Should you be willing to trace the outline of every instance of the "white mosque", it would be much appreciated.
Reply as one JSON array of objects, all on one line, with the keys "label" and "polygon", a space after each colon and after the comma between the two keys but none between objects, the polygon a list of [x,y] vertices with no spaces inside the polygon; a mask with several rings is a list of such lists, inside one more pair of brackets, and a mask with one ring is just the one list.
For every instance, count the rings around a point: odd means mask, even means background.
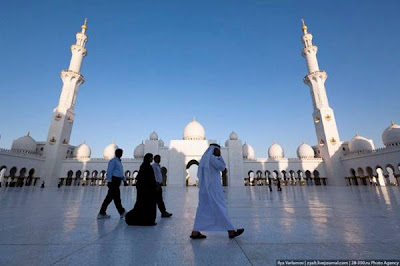
[{"label": "white mosque", "polygon": [[[308,71],[303,80],[310,88],[313,105],[313,121],[316,132],[316,143],[313,147],[303,142],[297,149],[297,158],[286,158],[282,147],[275,142],[268,148],[268,158],[255,158],[253,149],[249,143],[242,143],[237,133],[232,132],[221,149],[222,155],[227,165],[227,171],[222,174],[221,179],[224,186],[264,185],[281,178],[283,185],[398,185],[400,176],[400,126],[392,122],[382,133],[383,148],[376,149],[372,140],[357,135],[349,141],[341,141],[337,127],[333,110],[329,105],[324,83],[327,77],[326,72],[319,69],[317,58],[317,46],[313,45],[312,37],[303,21],[303,49],[302,54],[305,59]],[[47,139],[43,141],[36,141],[28,134],[13,141],[11,149],[0,149],[0,186],[7,187],[39,185],[45,182],[46,186],[104,185],[107,163],[114,155],[117,145],[113,142],[104,149],[103,158],[91,158],[91,148],[84,142],[77,146],[70,145],[70,138],[75,117],[74,109],[79,86],[86,81],[80,71],[83,59],[86,55],[87,25],[86,20],[80,32],[76,34],[76,43],[71,46],[72,56],[68,70],[60,71],[63,84],[59,101],[53,112]],[[169,145],[165,145],[156,132],[152,132],[147,140],[140,144],[134,149],[132,158],[122,159],[128,183],[133,184],[145,153],[161,154],[164,185],[173,186],[196,185],[195,170],[203,153],[214,140],[207,140],[204,127],[194,119],[184,127],[182,139],[170,140]]]}]

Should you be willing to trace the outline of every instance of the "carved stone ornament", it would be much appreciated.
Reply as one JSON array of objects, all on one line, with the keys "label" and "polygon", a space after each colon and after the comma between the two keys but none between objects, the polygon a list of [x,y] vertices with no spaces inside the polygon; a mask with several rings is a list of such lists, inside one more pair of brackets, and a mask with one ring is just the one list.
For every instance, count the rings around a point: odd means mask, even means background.
[{"label": "carved stone ornament", "polygon": [[49,142],[51,143],[49,144],[53,144],[57,142],[56,141],[55,137],[52,137]]},{"label": "carved stone ornament", "polygon": [[325,144],[324,140],[320,140],[319,144],[320,146],[324,146]]},{"label": "carved stone ornament", "polygon": [[319,123],[320,121],[320,119],[317,115],[314,119],[315,124],[316,123]]},{"label": "carved stone ornament", "polygon": [[65,138],[62,143],[62,144],[67,145],[68,143],[68,142]]},{"label": "carved stone ornament", "polygon": [[329,121],[331,120],[331,117],[328,113],[325,117],[326,120]]},{"label": "carved stone ornament", "polygon": [[330,141],[332,144],[336,144],[337,143],[336,139],[332,137],[330,140]]},{"label": "carved stone ornament", "polygon": [[68,122],[72,123],[73,121],[73,120],[72,116],[69,116],[67,120],[68,120]]},{"label": "carved stone ornament", "polygon": [[62,117],[62,115],[58,113],[55,115],[55,120],[59,121]]}]

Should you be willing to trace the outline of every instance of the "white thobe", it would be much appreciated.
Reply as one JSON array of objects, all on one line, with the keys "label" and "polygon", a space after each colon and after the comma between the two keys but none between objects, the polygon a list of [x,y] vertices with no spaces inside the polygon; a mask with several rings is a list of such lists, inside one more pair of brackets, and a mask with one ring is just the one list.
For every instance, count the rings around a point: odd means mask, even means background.
[{"label": "white thobe", "polygon": [[227,208],[225,204],[221,181],[221,177],[220,172],[226,168],[226,164],[221,156],[217,157],[211,154],[210,163],[210,175],[202,178],[205,180],[200,180],[199,195],[199,199],[193,231],[218,231],[235,230],[235,229],[230,220]]}]

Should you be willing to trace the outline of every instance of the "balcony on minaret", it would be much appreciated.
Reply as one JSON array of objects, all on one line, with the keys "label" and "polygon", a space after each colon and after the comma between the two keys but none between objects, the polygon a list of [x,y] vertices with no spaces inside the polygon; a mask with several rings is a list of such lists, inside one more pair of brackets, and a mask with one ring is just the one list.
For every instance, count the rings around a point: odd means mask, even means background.
[{"label": "balcony on minaret", "polygon": [[87,39],[87,35],[81,32],[79,32],[76,34],[76,38],[77,40],[76,45],[83,47],[85,47],[85,46]]}]

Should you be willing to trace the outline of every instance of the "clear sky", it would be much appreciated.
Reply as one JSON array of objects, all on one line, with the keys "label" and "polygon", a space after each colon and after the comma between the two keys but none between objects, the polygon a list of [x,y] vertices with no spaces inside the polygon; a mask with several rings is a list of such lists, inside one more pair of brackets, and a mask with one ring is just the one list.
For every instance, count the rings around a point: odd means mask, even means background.
[{"label": "clear sky", "polygon": [[222,145],[233,129],[242,141],[246,141],[254,147],[257,157],[266,157],[269,146],[275,141],[283,147],[288,157],[295,157],[297,147],[303,141],[315,146],[316,140],[312,117],[312,107],[309,89],[302,81],[306,73],[306,64],[301,55],[302,46],[300,18],[304,18],[319,50],[318,57],[320,68],[328,72],[326,86],[330,103],[335,112],[341,140],[350,140],[356,133],[373,139],[377,147],[382,146],[381,134],[391,120],[400,123],[399,103],[400,93],[400,1],[319,1],[207,0],[195,1],[179,0],[113,1],[27,1],[3,0],[0,12],[0,37],[1,147],[10,148],[12,141],[29,131],[37,141],[46,139],[52,111],[57,104],[61,89],[60,71],[68,67],[71,55],[69,46],[75,42],[75,33],[79,31],[84,18],[88,17],[88,55],[84,60],[82,72],[86,79],[79,92],[71,144],[78,145],[84,140],[92,148],[92,157],[101,157],[104,147],[112,141],[125,150],[124,157],[132,157],[134,147],[147,138],[154,129],[168,146],[169,139],[182,139],[184,126],[194,117],[205,127],[207,139],[217,139]]}]

